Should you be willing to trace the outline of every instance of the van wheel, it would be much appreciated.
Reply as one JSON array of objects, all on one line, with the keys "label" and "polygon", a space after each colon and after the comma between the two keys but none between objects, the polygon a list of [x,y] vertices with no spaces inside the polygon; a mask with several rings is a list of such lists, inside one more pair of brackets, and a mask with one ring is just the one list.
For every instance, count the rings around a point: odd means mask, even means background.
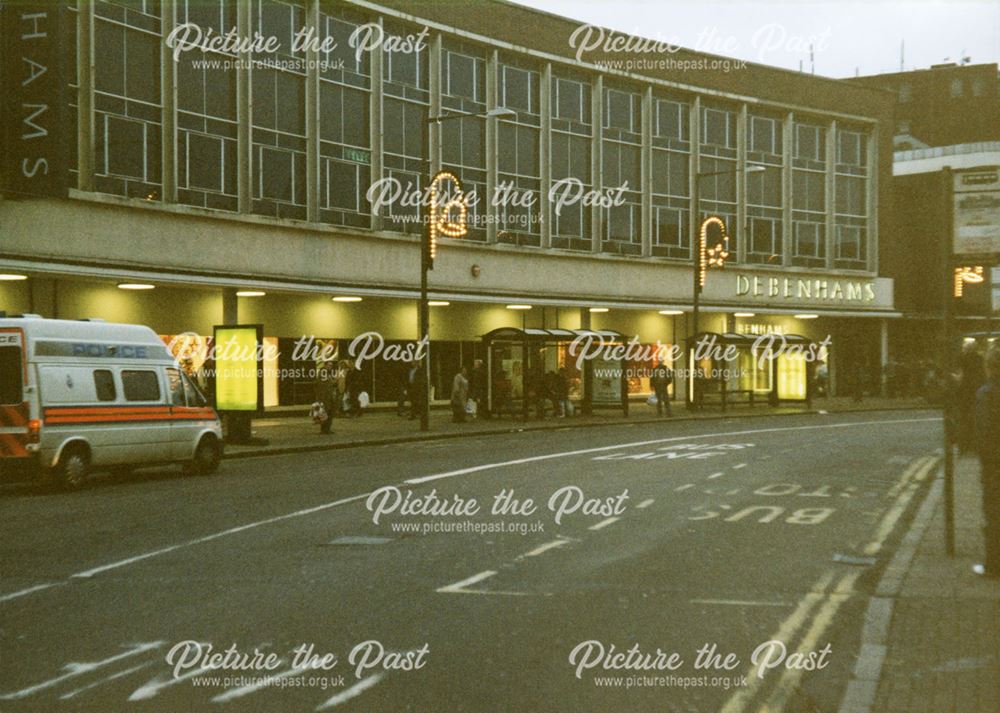
[{"label": "van wheel", "polygon": [[53,471],[54,479],[58,487],[68,490],[77,490],[83,487],[88,480],[90,467],[89,458],[85,449],[81,447],[72,447],[63,453]]},{"label": "van wheel", "polygon": [[208,475],[214,473],[218,468],[221,456],[219,446],[215,438],[206,435],[198,444],[191,462],[188,469],[191,474],[200,475]]}]

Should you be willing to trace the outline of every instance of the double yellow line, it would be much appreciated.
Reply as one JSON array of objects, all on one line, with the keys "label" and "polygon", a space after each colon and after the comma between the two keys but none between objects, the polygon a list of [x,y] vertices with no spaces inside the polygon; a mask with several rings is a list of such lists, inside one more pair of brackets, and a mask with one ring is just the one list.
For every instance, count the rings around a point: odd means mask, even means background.
[{"label": "double yellow line", "polygon": [[[782,622],[770,639],[789,643],[808,623],[808,628],[794,651],[805,654],[817,650],[821,638],[833,622],[840,607],[854,592],[854,585],[863,572],[858,568],[845,574],[834,584],[837,572],[831,568],[825,572],[802,598],[791,615]],[[900,478],[886,494],[895,500],[882,518],[872,540],[862,551],[868,556],[877,554],[893,531],[922,482],[937,464],[939,459],[935,456],[924,456],[915,460],[905,469]],[[803,676],[802,669],[784,669],[767,700],[757,709],[757,713],[781,713]],[[719,713],[743,713],[751,704],[766,679],[757,677],[756,667],[750,667],[747,673],[748,686],[737,690],[724,705]]]}]

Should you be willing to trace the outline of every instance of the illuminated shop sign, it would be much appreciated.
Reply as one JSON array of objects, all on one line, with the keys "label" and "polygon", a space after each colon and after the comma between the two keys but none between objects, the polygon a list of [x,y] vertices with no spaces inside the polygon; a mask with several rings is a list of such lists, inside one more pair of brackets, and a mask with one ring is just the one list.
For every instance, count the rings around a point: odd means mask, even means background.
[{"label": "illuminated shop sign", "polygon": [[954,268],[954,286],[953,293],[954,297],[960,298],[964,295],[964,284],[980,284],[984,282],[984,267],[980,265],[978,266],[963,266]]},{"label": "illuminated shop sign", "polygon": [[821,278],[770,277],[736,274],[736,296],[805,302],[846,302],[867,303],[875,301],[874,282],[866,280],[852,280]]},{"label": "illuminated shop sign", "polygon": [[[433,268],[433,263],[436,256],[438,236],[457,238],[465,236],[467,232],[467,206],[460,181],[454,174],[446,171],[440,171],[433,178],[429,187],[428,212],[428,234],[427,246],[429,267]],[[449,182],[454,186],[449,190],[443,186]]]}]

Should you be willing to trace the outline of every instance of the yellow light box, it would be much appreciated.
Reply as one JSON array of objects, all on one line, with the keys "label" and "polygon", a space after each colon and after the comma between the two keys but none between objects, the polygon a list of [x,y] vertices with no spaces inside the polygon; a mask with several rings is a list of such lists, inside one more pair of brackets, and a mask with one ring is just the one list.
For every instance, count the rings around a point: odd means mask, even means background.
[{"label": "yellow light box", "polygon": [[263,406],[262,325],[214,326],[215,381],[216,409],[222,411],[260,412]]}]

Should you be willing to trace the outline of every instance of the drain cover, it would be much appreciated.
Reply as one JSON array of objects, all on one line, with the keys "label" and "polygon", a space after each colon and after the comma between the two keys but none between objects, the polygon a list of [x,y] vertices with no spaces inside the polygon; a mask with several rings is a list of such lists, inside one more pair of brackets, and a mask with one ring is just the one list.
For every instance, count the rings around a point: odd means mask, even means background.
[{"label": "drain cover", "polygon": [[379,545],[391,542],[394,538],[375,536],[342,536],[330,541],[329,545],[347,546],[354,545]]}]

